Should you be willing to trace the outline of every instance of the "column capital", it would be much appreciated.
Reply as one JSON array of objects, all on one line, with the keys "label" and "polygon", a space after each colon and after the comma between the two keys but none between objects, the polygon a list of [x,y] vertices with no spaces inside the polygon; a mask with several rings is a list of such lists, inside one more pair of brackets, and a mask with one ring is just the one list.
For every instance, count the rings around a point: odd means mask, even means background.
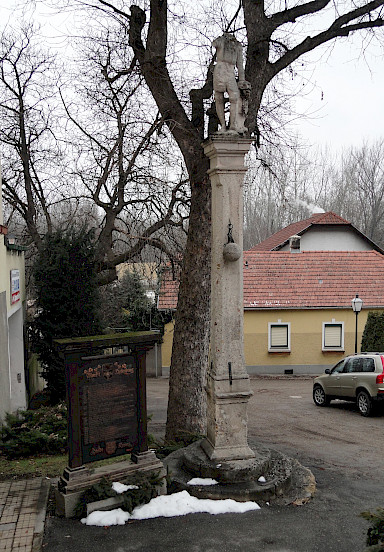
[{"label": "column capital", "polygon": [[245,171],[244,162],[244,157],[248,152],[253,141],[254,140],[237,136],[223,134],[221,135],[213,135],[202,144],[205,154],[210,160],[210,172],[214,172],[216,170],[224,170],[229,169],[233,171]]}]

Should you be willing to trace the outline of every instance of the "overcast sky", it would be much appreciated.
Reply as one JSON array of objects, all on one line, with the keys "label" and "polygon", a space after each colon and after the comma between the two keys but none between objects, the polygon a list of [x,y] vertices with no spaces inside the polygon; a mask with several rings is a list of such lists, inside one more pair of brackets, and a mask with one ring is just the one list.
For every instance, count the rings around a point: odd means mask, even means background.
[{"label": "overcast sky", "polygon": [[[351,42],[344,41],[340,42],[335,41],[333,50],[329,55],[325,55],[317,61],[313,76],[314,87],[308,98],[298,101],[298,107],[315,113],[310,120],[300,120],[297,126],[300,133],[309,139],[312,143],[333,144],[338,147],[358,146],[365,140],[374,140],[384,137],[384,52],[372,44],[363,55],[361,51],[361,43],[356,34],[356,39]],[[314,51],[313,58],[317,60],[319,56]]]},{"label": "overcast sky", "polygon": [[[312,84],[304,89],[309,91],[306,96],[297,100],[297,110],[313,115],[306,119],[302,117],[296,121],[296,131],[314,145],[331,145],[336,149],[362,144],[364,140],[373,140],[384,137],[384,62],[383,53],[378,47],[370,46],[362,56],[360,41],[356,36],[356,40],[335,41],[332,53],[321,55],[317,50],[308,57],[313,63],[309,72]],[[2,0],[0,7],[0,29],[9,20],[13,7],[17,4],[17,0]]]}]

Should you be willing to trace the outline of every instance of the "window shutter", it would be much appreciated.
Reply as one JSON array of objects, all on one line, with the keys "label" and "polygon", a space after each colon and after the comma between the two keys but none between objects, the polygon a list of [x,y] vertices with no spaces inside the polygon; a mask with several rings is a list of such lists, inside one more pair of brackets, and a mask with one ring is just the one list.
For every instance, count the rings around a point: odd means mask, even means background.
[{"label": "window shutter", "polygon": [[271,348],[288,348],[288,325],[272,325],[271,328],[271,341],[270,339]]},{"label": "window shutter", "polygon": [[342,347],[342,326],[339,324],[325,324],[324,331],[324,347]]}]

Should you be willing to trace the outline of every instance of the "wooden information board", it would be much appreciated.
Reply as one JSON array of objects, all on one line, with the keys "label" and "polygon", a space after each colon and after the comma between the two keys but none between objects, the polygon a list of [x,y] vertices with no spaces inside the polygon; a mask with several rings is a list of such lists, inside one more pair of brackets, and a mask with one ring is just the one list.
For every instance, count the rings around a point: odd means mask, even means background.
[{"label": "wooden information board", "polygon": [[131,356],[117,357],[111,356],[106,360],[89,360],[82,365],[79,381],[80,393],[80,408],[82,432],[82,453],[83,463],[131,452],[138,441],[138,417],[137,413],[138,401],[138,390],[135,358]]},{"label": "wooden information board", "polygon": [[[147,351],[161,340],[161,335],[151,332],[137,332],[110,336],[100,336],[71,340],[61,339],[54,342],[64,358],[67,389],[69,453],[69,468],[75,468],[87,463],[126,454],[132,452],[139,453],[147,451],[146,377],[145,362]],[[129,348],[128,352],[116,354],[104,352],[123,345]]]}]

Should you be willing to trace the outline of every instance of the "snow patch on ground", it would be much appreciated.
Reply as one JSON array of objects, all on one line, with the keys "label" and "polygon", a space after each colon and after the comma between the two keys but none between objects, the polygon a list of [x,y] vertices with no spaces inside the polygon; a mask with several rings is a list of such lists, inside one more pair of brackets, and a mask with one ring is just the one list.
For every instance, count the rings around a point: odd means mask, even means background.
[{"label": "snow patch on ground", "polygon": [[210,478],[193,478],[186,484],[194,486],[197,485],[202,486],[207,485],[215,485],[219,483],[214,479]]},{"label": "snow patch on ground", "polygon": [[248,511],[261,509],[256,502],[238,502],[231,499],[220,500],[200,499],[189,495],[188,491],[182,491],[171,495],[159,496],[153,499],[147,504],[136,507],[131,514],[120,509],[121,508],[109,511],[95,511],[80,521],[86,525],[108,526],[111,525],[122,525],[130,519],[135,520],[139,520],[160,517],[173,517],[187,515],[193,513],[208,513],[214,515],[228,513],[244,513]]},{"label": "snow patch on ground", "polygon": [[81,522],[86,525],[102,526],[119,525],[124,525],[126,521],[130,518],[130,513],[126,512],[120,508],[109,511],[95,511],[90,514],[85,518],[81,519]]}]

